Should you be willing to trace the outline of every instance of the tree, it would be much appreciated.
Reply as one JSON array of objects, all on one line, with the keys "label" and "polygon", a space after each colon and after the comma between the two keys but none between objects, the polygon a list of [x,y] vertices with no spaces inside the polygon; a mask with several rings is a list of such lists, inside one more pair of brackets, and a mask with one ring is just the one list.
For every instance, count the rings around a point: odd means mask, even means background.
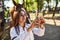
[{"label": "tree", "polygon": [[3,11],[4,8],[3,3],[4,5],[3,0],[0,0],[0,40],[2,40],[2,37],[4,29],[4,20],[5,22],[4,17],[4,9]]},{"label": "tree", "polygon": [[57,9],[58,1],[60,1],[60,0],[56,0],[56,4],[55,9],[53,12],[53,16],[51,17],[54,17],[56,9]]}]

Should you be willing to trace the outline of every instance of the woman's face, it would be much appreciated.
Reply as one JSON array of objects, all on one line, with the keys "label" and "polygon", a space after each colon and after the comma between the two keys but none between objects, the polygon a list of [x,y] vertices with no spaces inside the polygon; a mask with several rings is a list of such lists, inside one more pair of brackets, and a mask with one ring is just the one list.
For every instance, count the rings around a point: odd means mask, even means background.
[{"label": "woman's face", "polygon": [[25,12],[23,11],[21,11],[21,13],[19,17],[19,22],[21,23],[25,23],[26,21],[26,16],[27,16]]}]

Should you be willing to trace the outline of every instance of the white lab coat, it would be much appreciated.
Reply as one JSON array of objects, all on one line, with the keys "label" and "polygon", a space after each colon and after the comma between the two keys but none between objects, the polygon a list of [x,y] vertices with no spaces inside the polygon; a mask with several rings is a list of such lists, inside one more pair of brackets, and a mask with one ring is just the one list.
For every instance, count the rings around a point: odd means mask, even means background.
[{"label": "white lab coat", "polygon": [[34,28],[29,32],[27,32],[27,28],[28,28],[30,24],[25,24],[25,27],[23,31],[22,27],[19,26],[20,31],[19,35],[17,35],[14,27],[11,28],[10,33],[11,39],[15,37],[17,37],[13,40],[34,40],[34,35],[33,34],[40,36],[43,36],[45,31],[45,26],[43,29],[39,28]]}]

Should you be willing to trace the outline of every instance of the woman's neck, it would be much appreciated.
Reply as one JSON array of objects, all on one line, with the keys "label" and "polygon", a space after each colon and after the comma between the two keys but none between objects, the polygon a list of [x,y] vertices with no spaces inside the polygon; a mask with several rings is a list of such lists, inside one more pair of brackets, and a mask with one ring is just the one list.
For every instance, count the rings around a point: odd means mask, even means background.
[{"label": "woman's neck", "polygon": [[19,23],[19,24],[23,29],[25,24],[24,23]]}]

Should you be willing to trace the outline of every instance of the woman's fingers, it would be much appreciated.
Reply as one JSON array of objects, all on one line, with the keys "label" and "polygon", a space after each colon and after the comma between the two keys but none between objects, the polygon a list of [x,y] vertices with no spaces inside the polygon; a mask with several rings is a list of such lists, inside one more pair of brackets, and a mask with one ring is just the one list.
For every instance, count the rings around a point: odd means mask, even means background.
[{"label": "woman's fingers", "polygon": [[39,18],[40,24],[44,24],[45,22],[44,18],[42,17]]},{"label": "woman's fingers", "polygon": [[43,28],[44,22],[45,24],[45,21],[43,17],[39,17],[39,27],[42,28]]}]

